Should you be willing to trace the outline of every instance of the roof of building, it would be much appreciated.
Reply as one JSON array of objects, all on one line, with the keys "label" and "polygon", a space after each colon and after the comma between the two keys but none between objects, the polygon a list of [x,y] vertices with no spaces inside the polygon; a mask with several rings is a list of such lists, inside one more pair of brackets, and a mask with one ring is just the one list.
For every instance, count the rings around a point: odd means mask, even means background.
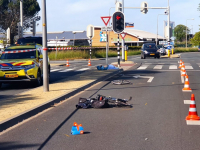
[{"label": "roof of building", "polygon": [[[56,35],[58,39],[71,39],[69,40],[78,39],[88,39],[86,35],[86,31],[63,31],[61,32],[48,32],[47,35],[47,39],[50,40],[56,40]],[[32,33],[30,32],[28,32],[24,34],[24,37],[31,36],[32,36]],[[35,36],[40,36],[40,37],[42,36],[42,32],[37,32]]]},{"label": "roof of building", "polygon": [[[157,38],[157,35],[153,33],[148,32],[140,30],[132,29],[125,29],[125,33],[126,32],[129,34],[139,38],[140,39],[146,38],[147,39],[153,38]],[[163,37],[159,35],[158,34],[158,39],[164,39],[164,37]]]}]

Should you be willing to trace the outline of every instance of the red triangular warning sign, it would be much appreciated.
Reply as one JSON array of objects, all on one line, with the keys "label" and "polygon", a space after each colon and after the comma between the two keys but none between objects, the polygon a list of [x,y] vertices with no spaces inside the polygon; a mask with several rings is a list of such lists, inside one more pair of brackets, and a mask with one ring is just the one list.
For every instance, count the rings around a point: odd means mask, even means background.
[{"label": "red triangular warning sign", "polygon": [[125,32],[121,33],[120,35],[122,38],[123,40],[127,34],[128,33],[123,33]]},{"label": "red triangular warning sign", "polygon": [[111,16],[103,16],[105,17],[101,17],[101,18],[106,26],[107,26],[111,18]]}]

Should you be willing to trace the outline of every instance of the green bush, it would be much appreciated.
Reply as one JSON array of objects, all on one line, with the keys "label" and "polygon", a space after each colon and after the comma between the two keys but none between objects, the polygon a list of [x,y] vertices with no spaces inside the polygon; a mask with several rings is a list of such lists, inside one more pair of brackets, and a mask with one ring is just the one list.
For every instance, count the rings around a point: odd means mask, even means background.
[{"label": "green bush", "polygon": [[176,47],[175,50],[176,53],[183,52],[198,52],[198,49],[196,48],[186,48],[180,47]]}]

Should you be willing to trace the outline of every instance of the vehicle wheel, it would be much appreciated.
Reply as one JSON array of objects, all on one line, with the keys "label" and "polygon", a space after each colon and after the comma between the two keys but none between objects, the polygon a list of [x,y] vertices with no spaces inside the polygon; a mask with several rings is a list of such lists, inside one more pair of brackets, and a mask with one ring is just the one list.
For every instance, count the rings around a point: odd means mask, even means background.
[{"label": "vehicle wheel", "polygon": [[159,59],[160,59],[160,56],[156,57]]},{"label": "vehicle wheel", "polygon": [[42,82],[41,73],[39,70],[37,73],[37,80],[35,82],[35,86],[40,86]]},{"label": "vehicle wheel", "polygon": [[141,59],[143,59],[143,57],[141,55]]}]

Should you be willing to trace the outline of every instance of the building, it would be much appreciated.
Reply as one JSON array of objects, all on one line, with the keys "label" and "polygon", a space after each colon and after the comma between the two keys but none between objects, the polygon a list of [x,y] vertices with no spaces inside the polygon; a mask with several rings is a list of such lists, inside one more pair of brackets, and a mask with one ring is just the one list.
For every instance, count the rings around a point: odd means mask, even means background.
[{"label": "building", "polygon": [[[146,42],[156,42],[157,37],[159,42],[165,40],[164,37],[158,35],[158,38],[157,35],[152,33],[140,30],[130,29],[125,29],[124,32],[128,34],[126,35],[125,40],[125,45],[130,46],[137,46],[141,45]],[[104,32],[101,32],[101,27],[95,26],[94,29],[94,37],[92,38],[93,42],[92,41],[92,46],[106,46],[106,34],[105,30]],[[109,46],[116,46],[117,44],[118,38],[118,34],[117,34],[112,31],[109,32],[108,33],[107,31],[108,35]],[[120,41],[123,39],[119,35]]]},{"label": "building", "polygon": [[[47,45],[48,47],[63,46],[89,46],[89,44],[88,39],[86,35],[86,31],[62,31],[60,32],[48,32],[47,35]],[[25,37],[32,36],[32,33],[30,32],[25,32],[23,36]],[[42,32],[37,32],[35,36],[43,37],[42,36]]]}]

